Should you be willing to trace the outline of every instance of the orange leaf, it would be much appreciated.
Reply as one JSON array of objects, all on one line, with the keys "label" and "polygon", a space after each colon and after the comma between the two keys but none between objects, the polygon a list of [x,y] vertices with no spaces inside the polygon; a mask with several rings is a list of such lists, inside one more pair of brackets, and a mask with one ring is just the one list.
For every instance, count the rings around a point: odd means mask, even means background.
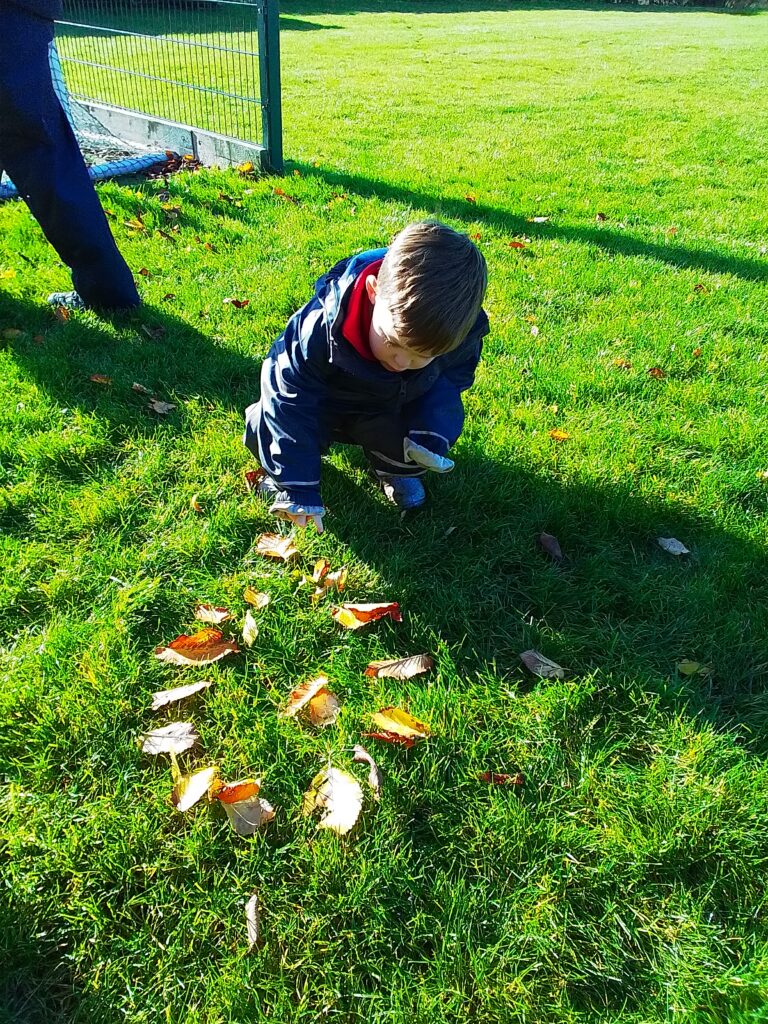
[{"label": "orange leaf", "polygon": [[288,561],[299,553],[294,544],[293,538],[289,536],[283,536],[275,534],[265,533],[258,538],[256,548],[256,552],[264,556],[284,561]]},{"label": "orange leaf", "polygon": [[402,680],[424,673],[432,669],[434,662],[432,657],[426,654],[421,654],[399,659],[375,661],[371,662],[365,670],[365,675],[374,678],[388,677]]},{"label": "orange leaf", "polygon": [[513,249],[522,249],[526,248],[526,243],[518,240],[513,240],[508,243],[509,247]]},{"label": "orange leaf", "polygon": [[246,471],[245,476],[246,486],[249,491],[255,491],[267,475],[264,469],[259,466],[257,469]]},{"label": "orange leaf", "polygon": [[312,725],[321,728],[333,725],[336,721],[340,708],[340,703],[337,696],[327,688],[322,688],[308,702],[309,717]]},{"label": "orange leaf", "polygon": [[210,664],[232,653],[239,653],[239,648],[234,640],[224,638],[221,631],[211,626],[191,635],[182,634],[168,645],[156,647],[155,656],[161,661],[182,666],[200,664]]},{"label": "orange leaf", "polygon": [[222,803],[229,804],[252,798],[260,792],[260,783],[253,779],[247,779],[225,784],[217,779],[209,790],[209,796],[211,800],[215,799]]},{"label": "orange leaf", "polygon": [[465,195],[465,201],[471,204],[477,204],[477,199],[475,195],[470,193],[470,194]]},{"label": "orange leaf", "polygon": [[273,188],[274,195],[287,201],[294,204],[298,204],[299,200],[295,197],[288,194],[282,189],[278,187]]},{"label": "orange leaf", "polygon": [[652,367],[647,371],[649,375],[655,379],[663,379],[666,375],[665,371],[659,367]]},{"label": "orange leaf", "polygon": [[93,374],[89,376],[89,380],[95,383],[102,385],[112,385],[113,379],[109,376],[101,374]]},{"label": "orange leaf", "polygon": [[702,348],[698,347],[693,350],[692,355],[695,359],[696,358],[700,357],[702,353]]},{"label": "orange leaf", "polygon": [[248,306],[251,300],[247,299],[242,300],[230,297],[223,300],[223,304],[227,304],[231,305],[235,308],[240,309]]},{"label": "orange leaf", "polygon": [[337,608],[332,609],[332,617],[347,629],[357,629],[368,622],[387,617],[397,622],[403,621],[398,602],[386,603],[344,604]]},{"label": "orange leaf", "polygon": [[190,501],[190,505],[193,510],[199,513],[203,513],[203,509],[198,499],[198,495],[194,495]]},{"label": "orange leaf", "polygon": [[53,308],[53,313],[56,319],[62,322],[67,321],[70,317],[70,309],[62,305],[58,305]]},{"label": "orange leaf", "polygon": [[570,438],[570,434],[566,431],[560,428],[555,428],[549,432],[549,437],[556,441],[561,442]]},{"label": "orange leaf", "polygon": [[281,713],[284,717],[293,717],[315,696],[321,691],[326,689],[328,684],[328,679],[321,675],[314,679],[302,684],[293,690],[289,698],[287,706]]},{"label": "orange leaf", "polygon": [[360,734],[364,738],[373,738],[381,741],[403,746],[409,749],[415,745],[415,739],[408,737],[402,736],[393,732],[381,730],[383,731],[364,732]]},{"label": "orange leaf", "polygon": [[152,276],[151,272],[145,267],[143,267],[138,270],[138,274],[147,278],[151,278]]},{"label": "orange leaf", "polygon": [[523,773],[517,773],[513,775],[504,773],[498,773],[490,771],[479,773],[478,779],[483,782],[496,785],[522,785],[524,781]]}]

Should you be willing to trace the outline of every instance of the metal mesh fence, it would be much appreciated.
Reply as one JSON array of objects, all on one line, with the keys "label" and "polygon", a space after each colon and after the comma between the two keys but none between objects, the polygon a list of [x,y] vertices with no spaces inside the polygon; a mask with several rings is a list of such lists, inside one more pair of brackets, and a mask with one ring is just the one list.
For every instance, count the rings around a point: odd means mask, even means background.
[{"label": "metal mesh fence", "polygon": [[57,25],[57,46],[64,66],[69,93],[77,100],[93,101],[253,143],[262,143],[262,122],[258,20],[262,5],[258,0],[147,0],[143,4],[130,0],[65,0],[63,19]]}]

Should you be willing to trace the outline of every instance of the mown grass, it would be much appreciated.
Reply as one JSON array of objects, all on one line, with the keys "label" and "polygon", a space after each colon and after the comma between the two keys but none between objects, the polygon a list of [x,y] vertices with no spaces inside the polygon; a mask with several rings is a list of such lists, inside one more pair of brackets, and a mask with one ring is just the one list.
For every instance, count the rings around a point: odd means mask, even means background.
[{"label": "mown grass", "polygon": [[[239,1023],[245,1020],[402,1022],[756,1022],[766,1019],[766,549],[766,167],[768,15],[533,7],[446,12],[413,2],[376,7],[286,2],[284,15],[305,27],[282,35],[288,177],[279,183],[210,170],[161,181],[99,188],[124,253],[141,278],[146,305],[133,319],[54,321],[41,299],[68,279],[23,206],[0,208],[0,302],[0,330],[19,329],[0,352],[2,609],[2,862],[0,1020]],[[285,568],[259,560],[251,545],[271,519],[245,491],[242,409],[256,392],[260,357],[322,271],[343,254],[388,240],[406,222],[429,214],[477,235],[490,265],[490,337],[451,477],[434,482],[431,511],[403,522],[369,488],[357,453],[335,450],[324,470],[329,532],[300,538],[306,565],[321,554],[350,567],[350,599],[399,599],[406,621],[342,634]],[[167,769],[140,755],[135,736],[168,716],[147,711],[151,693],[183,677],[213,677],[215,686],[184,709],[203,735],[194,763],[217,762],[229,777],[258,773],[278,816],[265,834],[238,840],[216,810],[172,811]],[[371,710],[396,702],[432,724],[434,738],[411,751],[376,747],[386,778],[380,807],[367,806],[356,834],[343,841],[298,816],[301,793],[329,755],[342,768]],[[254,650],[203,672],[178,673],[152,659],[153,646],[191,628],[198,599],[242,609],[246,583],[271,592]],[[275,715],[291,685],[325,669],[345,704],[338,726],[319,735]],[[362,677],[369,658],[433,650],[437,671],[406,683]],[[532,646],[570,669],[565,681],[535,681],[516,657]],[[261,893],[264,945],[247,957],[243,905],[254,889]],[[475,780],[483,769],[524,772],[521,790],[489,789]],[[166,419],[151,416],[134,380],[178,405]],[[558,535],[567,558],[557,567],[535,547],[541,529]],[[657,535],[679,537],[692,555],[676,561],[655,546]],[[710,677],[681,678],[675,667],[685,657],[714,667]],[[241,311],[222,304],[227,296],[251,299]],[[109,388],[88,381],[93,372],[113,377]],[[146,231],[125,227],[141,211]]]}]

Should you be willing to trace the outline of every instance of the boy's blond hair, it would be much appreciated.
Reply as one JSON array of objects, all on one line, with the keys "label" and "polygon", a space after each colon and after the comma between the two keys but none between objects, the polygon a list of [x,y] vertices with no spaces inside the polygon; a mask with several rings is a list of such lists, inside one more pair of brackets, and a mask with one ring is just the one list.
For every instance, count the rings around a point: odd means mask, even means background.
[{"label": "boy's blond hair", "polygon": [[411,224],[397,235],[387,253],[378,274],[377,297],[385,301],[392,316],[398,340],[403,346],[429,356],[435,356],[452,351],[464,341],[478,316],[487,286],[487,270],[484,257],[468,237],[437,221],[429,220]]}]

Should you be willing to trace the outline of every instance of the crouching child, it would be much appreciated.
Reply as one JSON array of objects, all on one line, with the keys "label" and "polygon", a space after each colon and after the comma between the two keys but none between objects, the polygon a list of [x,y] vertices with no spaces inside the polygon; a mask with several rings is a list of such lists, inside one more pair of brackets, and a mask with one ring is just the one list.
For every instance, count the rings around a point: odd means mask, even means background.
[{"label": "crouching child", "polygon": [[271,501],[270,511],[303,527],[311,520],[321,532],[324,509],[320,491],[321,456],[334,441],[361,446],[385,495],[402,510],[416,509],[427,500],[422,478],[427,471],[446,472],[454,467],[447,454],[463,430],[464,414],[461,393],[472,385],[489,321],[481,306],[488,282],[485,259],[469,238],[438,222],[426,221],[407,226],[387,249],[370,250],[343,260],[316,281],[314,296],[291,318],[261,367],[261,399],[246,410],[245,443],[267,473],[260,489]]}]

